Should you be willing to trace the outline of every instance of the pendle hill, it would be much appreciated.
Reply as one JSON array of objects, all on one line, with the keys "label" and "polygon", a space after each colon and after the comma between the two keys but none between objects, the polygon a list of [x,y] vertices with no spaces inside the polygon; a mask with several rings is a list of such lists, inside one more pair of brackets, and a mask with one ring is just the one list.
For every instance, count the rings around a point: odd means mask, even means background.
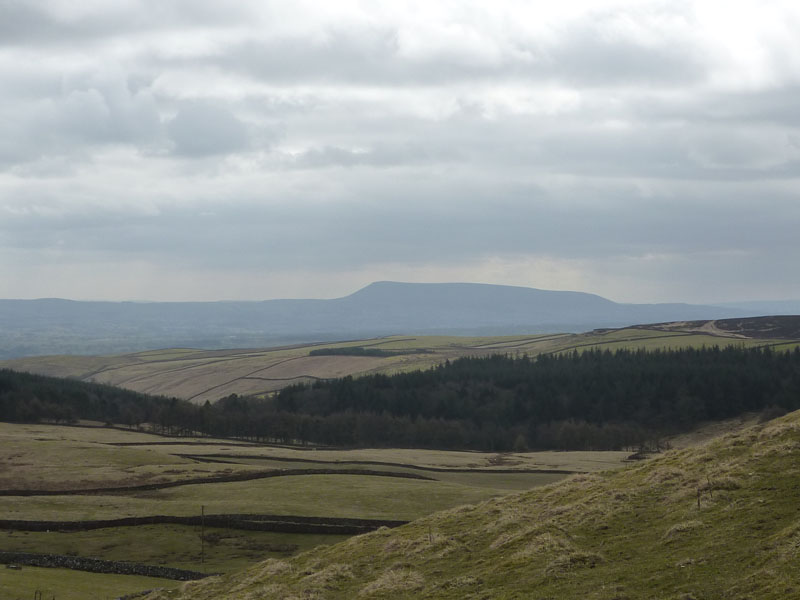
[{"label": "pendle hill", "polygon": [[528,333],[576,332],[641,323],[731,318],[776,312],[759,306],[709,306],[675,303],[645,304],[617,303],[597,295],[570,291],[553,291],[521,287],[466,283],[420,284],[416,283],[376,282],[346,297],[331,299],[298,299],[255,301],[191,302],[96,302],[56,299],[0,300],[0,359],[49,354],[102,354],[171,347],[214,348],[240,348],[304,342],[363,338],[396,334],[496,335]]}]

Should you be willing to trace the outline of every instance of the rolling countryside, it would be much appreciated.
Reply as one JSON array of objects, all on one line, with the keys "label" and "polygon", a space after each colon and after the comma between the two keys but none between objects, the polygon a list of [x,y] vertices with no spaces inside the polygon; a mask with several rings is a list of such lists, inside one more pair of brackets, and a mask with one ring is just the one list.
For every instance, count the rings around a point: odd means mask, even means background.
[{"label": "rolling countryside", "polygon": [[[110,384],[145,393],[176,397],[199,403],[214,401],[231,394],[246,395],[268,394],[289,385],[345,376],[378,373],[392,374],[426,368],[465,356],[488,356],[498,353],[535,356],[539,354],[598,349],[614,351],[620,349],[673,349],[691,347],[735,346],[790,349],[800,343],[795,319],[759,318],[685,322],[593,331],[580,334],[548,334],[517,336],[471,337],[443,336],[401,336],[334,343],[322,343],[262,349],[226,350],[171,349],[110,356],[89,356],[69,355],[34,357],[0,361],[0,366],[29,372]],[[384,350],[388,356],[334,354],[314,354],[323,349],[345,351],[359,348]]]},{"label": "rolling countryside", "polygon": [[[22,565],[0,583],[0,595],[23,589],[69,599],[105,592],[109,597],[158,588],[152,598],[429,597],[516,597],[523,589],[551,590],[555,597],[583,592],[598,572],[614,594],[595,597],[640,598],[644,566],[617,566],[611,556],[631,557],[643,551],[604,532],[626,532],[635,518],[666,528],[659,538],[672,556],[684,551],[687,574],[721,568],[707,543],[699,560],[680,544],[698,531],[716,530],[723,499],[742,489],[741,475],[751,457],[717,449],[738,439],[764,440],[757,456],[773,453],[771,431],[780,432],[780,448],[791,448],[795,414],[759,426],[773,416],[764,411],[692,426],[660,440],[660,448],[637,454],[635,446],[616,450],[548,451],[473,451],[394,447],[341,448],[334,445],[250,442],[245,436],[221,439],[184,431],[180,436],[164,434],[145,424],[135,427],[79,419],[69,424],[0,423],[0,488],[2,561]],[[64,393],[80,395],[81,378],[98,388],[88,394],[122,394],[106,384],[128,387],[194,375],[219,392],[267,397],[301,381],[336,384],[338,375],[400,374],[470,359],[497,362],[497,358],[605,356],[608,361],[623,352],[669,353],[682,349],[734,348],[781,355],[798,347],[796,317],[669,323],[577,334],[467,338],[410,336],[270,349],[214,352],[178,349],[109,357],[39,357],[25,360],[52,369],[77,369]],[[668,598],[719,588],[719,579],[701,585],[693,574],[678,591],[663,562],[652,562],[650,580]],[[316,373],[260,380],[257,388],[235,392],[219,384],[263,368],[262,374],[294,362]],[[183,393],[193,406],[217,398],[196,396],[198,387]],[[646,493],[635,492],[641,481],[661,482]],[[691,519],[694,501],[709,515]],[[678,488],[672,489],[673,473],[686,473]],[[791,575],[783,574],[777,587],[794,585]],[[531,563],[531,574],[521,578],[516,569]],[[649,534],[643,529],[631,543],[642,544]],[[362,562],[374,554],[380,557],[370,569]],[[698,465],[710,463],[704,484]]]},{"label": "rolling countryside", "polygon": [[0,600],[800,600],[800,1],[573,0],[534,3],[517,0],[195,0],[99,2],[0,0]]}]

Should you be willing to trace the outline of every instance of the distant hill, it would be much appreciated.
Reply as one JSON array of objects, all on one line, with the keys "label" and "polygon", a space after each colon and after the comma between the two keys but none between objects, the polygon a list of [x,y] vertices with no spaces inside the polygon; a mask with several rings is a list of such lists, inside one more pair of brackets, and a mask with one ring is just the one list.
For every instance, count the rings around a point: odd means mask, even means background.
[{"label": "distant hill", "polygon": [[130,302],[81,302],[57,299],[21,300],[0,300],[0,358],[53,354],[107,354],[168,347],[221,348],[254,347],[290,343],[361,338],[397,334],[493,335],[556,332],[572,332],[666,321],[732,318],[751,315],[748,309],[684,304],[622,304],[588,293],[468,283],[416,284],[378,281],[346,297],[328,300],[273,300],[257,302],[142,303]]}]

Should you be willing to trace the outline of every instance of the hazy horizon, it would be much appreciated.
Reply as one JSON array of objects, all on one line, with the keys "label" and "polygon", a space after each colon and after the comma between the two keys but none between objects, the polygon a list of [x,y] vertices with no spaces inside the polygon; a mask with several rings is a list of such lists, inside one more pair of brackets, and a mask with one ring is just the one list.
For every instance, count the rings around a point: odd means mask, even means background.
[{"label": "hazy horizon", "polygon": [[472,282],[594,293],[617,302],[680,302],[704,304],[800,299],[800,279],[790,274],[800,259],[800,109],[800,5],[790,2],[568,0],[552,5],[505,0],[488,5],[474,1],[388,2],[247,2],[223,4],[209,0],[73,4],[60,0],[0,2],[0,298],[64,298],[80,300],[199,301],[343,297],[375,281]]},{"label": "hazy horizon", "polygon": [[[335,296],[303,297],[284,297],[249,299],[225,298],[201,300],[188,299],[180,300],[159,300],[130,298],[118,300],[110,300],[99,298],[72,298],[50,297],[12,298],[0,298],[0,300],[63,300],[79,302],[96,302],[139,303],[143,304],[154,303],[205,303],[228,302],[260,302],[272,300],[333,300],[347,297],[375,284],[386,283],[409,284],[413,285],[417,283],[434,285],[438,284],[447,285],[454,284],[459,285],[500,286],[536,289],[547,291],[564,292],[579,291],[577,290],[546,290],[529,286],[520,286],[508,284],[494,284],[483,282],[404,282],[383,280],[373,282],[344,294]],[[800,298],[755,300],[744,298],[715,302],[697,303],[686,303],[714,306],[739,306],[745,308],[749,305],[774,304],[795,304],[800,305]],[[630,302],[613,298],[609,298],[598,294],[594,294],[616,303],[625,304]],[[679,300],[674,303],[685,303]],[[580,292],[584,293],[593,294],[593,292]],[[658,301],[654,303],[662,303]]]}]

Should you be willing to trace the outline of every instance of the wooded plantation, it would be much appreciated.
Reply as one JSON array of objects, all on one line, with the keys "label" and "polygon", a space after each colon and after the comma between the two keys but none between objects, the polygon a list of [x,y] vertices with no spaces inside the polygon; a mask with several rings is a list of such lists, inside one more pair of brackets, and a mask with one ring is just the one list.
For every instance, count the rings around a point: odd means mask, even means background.
[{"label": "wooded plantation", "polygon": [[531,357],[500,355],[483,358],[462,358],[428,370],[398,374],[344,378],[288,387],[267,399],[233,396],[199,406],[174,398],[153,397],[113,387],[0,370],[0,420],[21,421],[90,419],[136,426],[147,422],[156,430],[174,435],[207,434],[269,442],[368,447],[413,447],[502,451],[529,449],[611,449],[634,448],[707,419],[722,419],[753,411],[783,412],[800,408],[800,349],[789,352],[731,347],[666,351],[591,351]]}]

